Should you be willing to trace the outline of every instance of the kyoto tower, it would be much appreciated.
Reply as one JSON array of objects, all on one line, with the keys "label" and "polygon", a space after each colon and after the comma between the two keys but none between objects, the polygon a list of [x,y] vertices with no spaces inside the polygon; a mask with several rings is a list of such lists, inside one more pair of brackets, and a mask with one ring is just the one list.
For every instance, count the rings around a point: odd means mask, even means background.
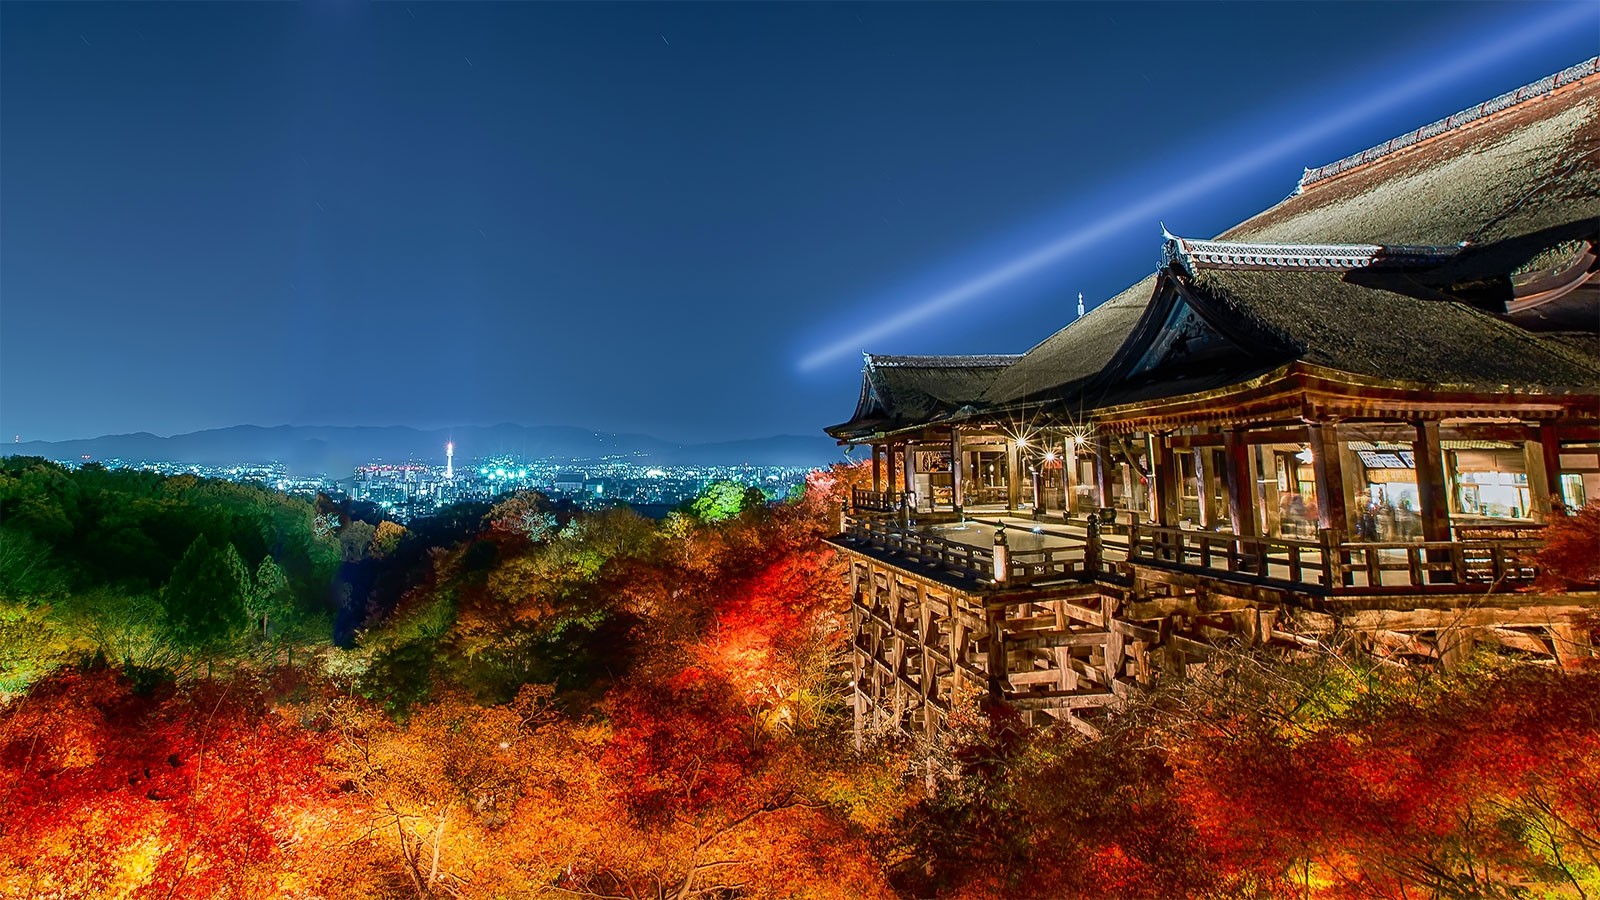
[{"label": "kyoto tower", "polygon": [[446,448],[447,456],[447,464],[445,473],[445,478],[449,480],[453,479],[453,457],[454,447],[453,442],[447,442]]}]

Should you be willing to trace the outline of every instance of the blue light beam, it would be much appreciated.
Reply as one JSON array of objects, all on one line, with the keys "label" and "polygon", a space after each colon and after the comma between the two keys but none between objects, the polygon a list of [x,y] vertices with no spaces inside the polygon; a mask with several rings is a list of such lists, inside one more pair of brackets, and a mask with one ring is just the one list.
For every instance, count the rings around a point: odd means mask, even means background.
[{"label": "blue light beam", "polygon": [[1256,148],[1190,181],[1168,186],[1124,206],[1121,210],[920,302],[903,311],[815,351],[800,360],[800,370],[814,370],[1004,286],[1046,268],[1076,252],[1088,249],[1136,225],[1149,225],[1164,211],[1209,193],[1266,164],[1276,162],[1286,156],[1550,38],[1587,23],[1593,17],[1593,7],[1574,5],[1505,33],[1474,52],[1451,55],[1445,63],[1397,85],[1387,93],[1373,95],[1275,141]]}]

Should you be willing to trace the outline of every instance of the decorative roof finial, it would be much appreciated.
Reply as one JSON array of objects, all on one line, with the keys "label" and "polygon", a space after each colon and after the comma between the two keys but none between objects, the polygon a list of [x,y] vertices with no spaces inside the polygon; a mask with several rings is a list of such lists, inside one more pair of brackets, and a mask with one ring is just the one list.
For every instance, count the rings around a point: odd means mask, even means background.
[{"label": "decorative roof finial", "polygon": [[1077,311],[1077,315],[1079,318],[1083,317],[1085,313],[1084,296],[1081,290],[1078,294]]}]

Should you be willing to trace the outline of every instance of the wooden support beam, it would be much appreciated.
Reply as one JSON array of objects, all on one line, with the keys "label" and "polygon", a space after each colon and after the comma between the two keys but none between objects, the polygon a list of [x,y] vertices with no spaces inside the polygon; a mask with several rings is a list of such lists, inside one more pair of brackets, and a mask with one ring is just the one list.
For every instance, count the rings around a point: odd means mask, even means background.
[{"label": "wooden support beam", "polygon": [[903,495],[909,505],[912,501],[915,490],[915,442],[907,441],[902,444],[903,462]]},{"label": "wooden support beam", "polygon": [[1105,598],[1102,610],[1102,627],[1107,633],[1104,655],[1104,670],[1107,683],[1115,683],[1122,674],[1124,653],[1123,634],[1115,627],[1119,620],[1116,619],[1116,613],[1119,602],[1114,598]]},{"label": "wooden support beam", "polygon": [[1001,699],[1006,683],[1008,664],[1005,642],[1005,611],[1004,607],[986,609],[987,645],[987,673],[988,689],[991,699],[997,701]]},{"label": "wooden support beam", "polygon": [[1168,445],[1166,434],[1152,433],[1147,436],[1148,457],[1150,461],[1151,515],[1156,523],[1165,526],[1175,525],[1180,517],[1181,504],[1180,479],[1177,460]]},{"label": "wooden support beam", "polygon": [[1383,630],[1435,630],[1456,627],[1519,627],[1558,626],[1584,616],[1593,611],[1580,606],[1529,606],[1517,609],[1486,607],[1470,607],[1454,609],[1431,608],[1406,610],[1382,609],[1357,611],[1338,618],[1339,627],[1360,631]]},{"label": "wooden support beam", "polygon": [[881,451],[881,446],[876,443],[872,443],[872,479],[873,491],[880,494],[882,490]]},{"label": "wooden support beam", "polygon": [[1108,437],[1102,436],[1094,441],[1094,464],[1096,479],[1097,507],[1106,508],[1113,506],[1114,488],[1113,471]]},{"label": "wooden support beam", "polygon": [[[1419,501],[1419,513],[1424,540],[1431,542],[1449,542],[1450,536],[1447,490],[1438,422],[1430,420],[1416,422],[1413,455],[1416,467]],[[1435,569],[1429,572],[1428,581],[1438,583],[1447,583],[1455,580],[1451,572]],[[1448,562],[1448,551],[1431,550],[1427,553],[1430,562]]]},{"label": "wooden support beam", "polygon": [[952,504],[954,511],[959,515],[962,511],[964,506],[963,493],[963,477],[964,463],[961,438],[961,431],[959,427],[951,426],[951,451]]},{"label": "wooden support beam", "polygon": [[1309,426],[1308,433],[1317,491],[1318,523],[1320,529],[1332,529],[1340,542],[1346,539],[1350,532],[1348,510],[1349,502],[1343,467],[1345,454],[1341,452],[1342,441],[1338,437],[1338,427],[1332,423],[1316,423]]},{"label": "wooden support beam", "polygon": [[1199,500],[1199,525],[1205,530],[1214,530],[1220,521],[1219,490],[1219,475],[1217,463],[1218,454],[1215,447],[1202,447],[1193,449],[1193,456]]},{"label": "wooden support beam", "polygon": [[[1573,499],[1565,496],[1561,480],[1560,448],[1562,436],[1560,427],[1548,421],[1540,424],[1538,431],[1538,442],[1539,452],[1542,458],[1542,466],[1551,498],[1570,508]],[[1546,502],[1546,513],[1550,507]],[[1534,508],[1538,508],[1537,500]]]},{"label": "wooden support beam", "polygon": [[1564,668],[1573,668],[1585,665],[1594,657],[1594,648],[1591,642],[1590,631],[1587,627],[1571,623],[1565,623],[1550,627],[1552,646],[1558,661]]},{"label": "wooden support beam", "polygon": [[1091,689],[1080,689],[1067,691],[1033,691],[1008,695],[1006,703],[1017,709],[1030,710],[1059,708],[1070,709],[1117,705],[1121,699],[1111,691]]},{"label": "wooden support beam", "polygon": [[1024,478],[1021,462],[1021,453],[1014,440],[1007,443],[1006,457],[1007,465],[1007,498],[1008,510],[1014,511],[1020,507]]},{"label": "wooden support beam", "polygon": [[1184,435],[1173,435],[1170,439],[1170,446],[1176,449],[1183,449],[1203,447],[1220,447],[1225,445],[1227,434],[1236,431],[1244,435],[1247,443],[1251,445],[1266,444],[1299,443],[1306,441],[1306,429],[1300,426],[1285,428],[1261,429],[1251,430],[1243,426],[1237,426],[1226,432],[1206,432]]},{"label": "wooden support beam", "polygon": [[1021,652],[1046,649],[1081,647],[1101,647],[1107,642],[1107,634],[1104,630],[1092,632],[1057,632],[1040,635],[1030,634],[1026,637],[1008,637],[1005,643],[1008,652]]},{"label": "wooden support beam", "polygon": [[1226,463],[1224,475],[1227,490],[1230,521],[1235,534],[1242,536],[1255,536],[1258,530],[1253,499],[1255,492],[1255,476],[1251,458],[1253,452],[1247,441],[1243,430],[1235,428],[1228,431],[1225,437],[1225,451]]},{"label": "wooden support beam", "polygon": [[885,488],[888,497],[892,499],[896,493],[895,452],[893,443],[888,443],[885,448],[886,469]]}]

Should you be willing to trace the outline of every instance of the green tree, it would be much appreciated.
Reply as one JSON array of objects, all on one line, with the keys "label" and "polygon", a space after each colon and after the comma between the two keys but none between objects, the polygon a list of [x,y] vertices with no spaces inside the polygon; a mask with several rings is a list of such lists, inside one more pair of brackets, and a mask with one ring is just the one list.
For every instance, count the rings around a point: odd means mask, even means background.
[{"label": "green tree", "polygon": [[162,599],[168,619],[180,640],[196,649],[214,649],[246,628],[246,600],[251,588],[249,574],[237,551],[231,543],[214,547],[202,533],[190,545],[162,591]]},{"label": "green tree", "polygon": [[293,598],[286,572],[269,556],[263,558],[257,569],[253,584],[245,599],[245,609],[253,621],[260,621],[262,638],[269,637],[271,620],[284,618],[293,611]]},{"label": "green tree", "polygon": [[766,498],[759,488],[748,488],[734,481],[721,480],[710,483],[692,503],[691,509],[698,518],[706,522],[715,522],[734,518],[745,510],[764,506]]}]

